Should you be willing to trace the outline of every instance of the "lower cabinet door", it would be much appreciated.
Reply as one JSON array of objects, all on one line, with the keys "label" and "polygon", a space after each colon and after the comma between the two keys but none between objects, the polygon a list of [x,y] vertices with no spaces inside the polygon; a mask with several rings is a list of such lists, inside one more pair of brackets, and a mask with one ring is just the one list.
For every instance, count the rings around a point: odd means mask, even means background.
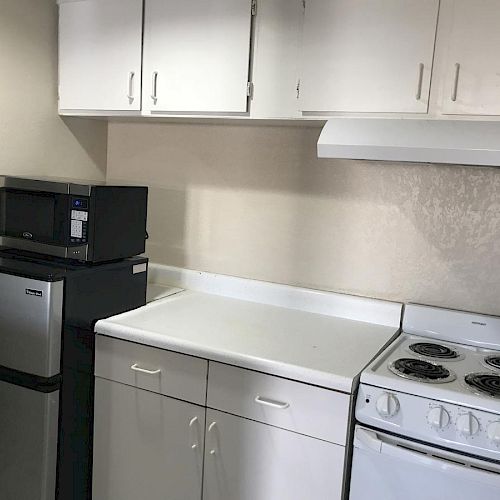
[{"label": "lower cabinet door", "polygon": [[340,446],[257,422],[213,410],[208,410],[205,455],[204,490],[203,500],[341,500],[342,492],[345,447]]},{"label": "lower cabinet door", "polygon": [[151,392],[96,377],[95,396],[94,456],[93,473],[93,500],[197,500],[201,500],[205,414],[204,408]]}]

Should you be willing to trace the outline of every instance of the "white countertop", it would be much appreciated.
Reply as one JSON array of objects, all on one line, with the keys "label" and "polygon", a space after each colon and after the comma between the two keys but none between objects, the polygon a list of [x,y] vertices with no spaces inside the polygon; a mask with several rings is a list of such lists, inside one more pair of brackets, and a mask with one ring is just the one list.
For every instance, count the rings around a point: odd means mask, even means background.
[{"label": "white countertop", "polygon": [[191,290],[179,291],[174,288],[174,294],[154,301],[141,308],[96,323],[96,333],[239,366],[341,391],[351,393],[361,371],[398,332],[400,325],[389,326],[286,307],[272,305]]},{"label": "white countertop", "polygon": [[158,284],[152,283],[148,283],[147,289],[147,293],[146,302],[148,303],[174,294],[184,290],[181,288],[175,287]]}]

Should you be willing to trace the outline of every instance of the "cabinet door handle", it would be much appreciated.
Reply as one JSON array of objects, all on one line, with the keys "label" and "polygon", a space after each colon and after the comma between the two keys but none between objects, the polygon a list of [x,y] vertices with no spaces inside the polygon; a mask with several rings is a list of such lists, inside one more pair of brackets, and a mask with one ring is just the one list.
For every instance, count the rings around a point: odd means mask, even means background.
[{"label": "cabinet door handle", "polygon": [[[212,435],[212,433],[216,427],[217,425],[217,421],[216,423],[215,421],[211,423],[208,428],[208,434],[211,435]],[[217,455],[217,446],[214,444],[214,446],[212,446],[209,453],[213,456]],[[212,443],[213,443],[217,442],[216,441],[215,437],[212,437]]]},{"label": "cabinet door handle", "polygon": [[133,85],[135,74],[135,72],[131,72],[129,73],[128,84],[128,92],[127,97],[131,103],[134,99],[134,90]]},{"label": "cabinet door handle", "polygon": [[290,407],[289,403],[277,401],[272,399],[266,398],[260,396],[256,396],[255,398],[255,402],[259,404],[279,409],[286,409]]},{"label": "cabinet door handle", "polygon": [[421,98],[422,92],[423,78],[424,68],[424,64],[420,62],[418,72],[417,86],[416,99],[416,100],[420,100]]},{"label": "cabinet door handle", "polygon": [[135,371],[146,374],[151,375],[155,375],[161,373],[161,369],[154,370],[150,370],[139,367],[137,363],[135,364],[133,364],[130,368]]},{"label": "cabinet door handle", "polygon": [[456,62],[455,67],[455,72],[453,88],[451,98],[452,101],[455,102],[457,98],[458,86],[459,82],[460,68],[460,64]]},{"label": "cabinet door handle", "polygon": [[191,435],[191,449],[196,450],[199,446],[199,444],[198,425],[195,426],[195,424],[198,424],[198,417],[196,416],[191,419],[189,423],[189,427]]},{"label": "cabinet door handle", "polygon": [[151,97],[154,102],[155,105],[157,101],[157,88],[158,72],[154,71],[152,75],[152,90]]}]

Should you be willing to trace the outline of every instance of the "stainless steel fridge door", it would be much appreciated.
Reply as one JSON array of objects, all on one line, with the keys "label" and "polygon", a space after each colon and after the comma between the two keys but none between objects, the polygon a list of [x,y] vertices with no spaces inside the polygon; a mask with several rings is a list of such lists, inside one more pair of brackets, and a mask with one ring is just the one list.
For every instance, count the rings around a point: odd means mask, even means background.
[{"label": "stainless steel fridge door", "polygon": [[58,424],[59,390],[49,393],[38,392],[31,389],[0,381],[0,500],[55,500],[55,492]]},{"label": "stainless steel fridge door", "polygon": [[47,378],[58,374],[60,370],[61,335],[63,311],[63,281],[47,282],[6,274],[0,273],[0,366]]}]

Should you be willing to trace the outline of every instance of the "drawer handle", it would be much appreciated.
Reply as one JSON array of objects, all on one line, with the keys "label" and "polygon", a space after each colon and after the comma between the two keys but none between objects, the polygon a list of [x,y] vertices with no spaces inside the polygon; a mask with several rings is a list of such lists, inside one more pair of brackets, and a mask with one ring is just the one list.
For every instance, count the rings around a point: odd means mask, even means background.
[{"label": "drawer handle", "polygon": [[151,375],[155,375],[161,373],[161,369],[153,370],[149,370],[139,367],[138,364],[133,364],[130,368],[135,371],[146,374]]},{"label": "drawer handle", "polygon": [[279,409],[286,409],[290,407],[290,403],[282,402],[266,398],[260,397],[262,396],[258,396],[255,398],[255,402],[262,405],[268,406]]}]

